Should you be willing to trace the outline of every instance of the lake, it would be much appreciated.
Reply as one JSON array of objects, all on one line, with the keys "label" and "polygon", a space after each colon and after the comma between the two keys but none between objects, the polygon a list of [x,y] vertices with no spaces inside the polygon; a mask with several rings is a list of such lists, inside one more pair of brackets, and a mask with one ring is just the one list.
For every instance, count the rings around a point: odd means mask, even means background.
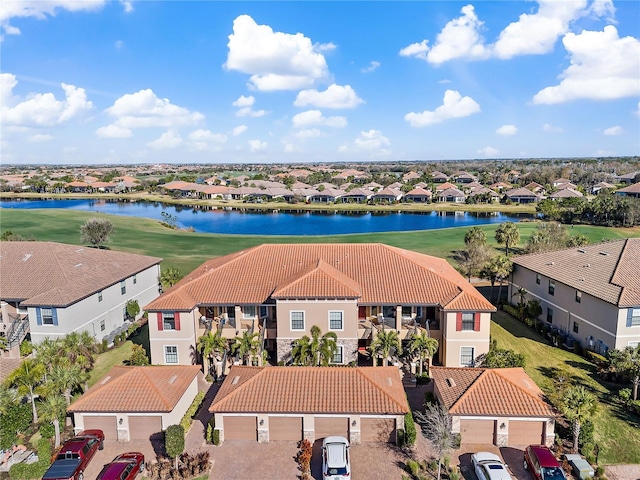
[{"label": "lake", "polygon": [[190,229],[202,233],[257,235],[328,235],[381,232],[426,230],[456,227],[467,227],[533,218],[532,214],[506,214],[499,212],[426,212],[422,213],[368,212],[336,213],[332,210],[322,211],[296,211],[294,206],[287,210],[273,211],[261,211],[237,209],[226,209],[218,207],[197,207],[141,201],[133,202],[102,199],[40,200],[16,199],[14,200],[0,200],[0,208],[23,209],[63,209],[147,218],[162,221],[166,215],[171,215],[179,229]]}]

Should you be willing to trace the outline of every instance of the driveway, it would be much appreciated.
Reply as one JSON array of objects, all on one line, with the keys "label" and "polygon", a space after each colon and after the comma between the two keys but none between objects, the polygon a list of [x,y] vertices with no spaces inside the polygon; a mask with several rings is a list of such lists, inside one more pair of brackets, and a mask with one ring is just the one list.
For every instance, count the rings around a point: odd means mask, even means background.
[{"label": "driveway", "polygon": [[471,455],[481,451],[493,453],[501,457],[515,480],[531,480],[532,476],[523,468],[523,458],[524,448],[504,447],[499,448],[494,445],[476,444],[463,444],[459,450],[455,451],[452,457],[452,463],[457,463],[463,476],[467,480],[477,480],[471,464]]}]

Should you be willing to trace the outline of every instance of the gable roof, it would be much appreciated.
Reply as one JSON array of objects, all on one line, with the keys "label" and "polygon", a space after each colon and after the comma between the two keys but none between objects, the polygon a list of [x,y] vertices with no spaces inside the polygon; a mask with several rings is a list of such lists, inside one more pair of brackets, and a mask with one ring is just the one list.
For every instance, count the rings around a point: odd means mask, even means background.
[{"label": "gable roof", "polygon": [[68,408],[68,412],[171,412],[182,397],[200,370],[199,365],[177,366],[114,366],[101,381],[94,385]]},{"label": "gable roof", "polygon": [[469,310],[494,311],[494,307],[446,261],[442,259],[382,244],[265,244],[205,262],[162,295],[144,308],[149,311],[168,310],[189,311],[201,304],[263,304],[275,295],[282,297],[290,294],[296,297],[339,293],[350,297],[358,296],[361,304],[408,304],[439,305],[446,309],[455,301],[463,302]]},{"label": "gable roof", "polygon": [[408,405],[398,367],[256,367],[234,366],[224,381],[209,410],[218,413],[250,412],[254,413],[318,413],[403,414],[409,411]]},{"label": "gable roof", "polygon": [[522,187],[509,190],[504,194],[508,197],[531,197],[538,198],[538,196],[533,192],[527,188]]},{"label": "gable roof", "polygon": [[65,307],[140,272],[160,263],[161,258],[108,250],[50,242],[0,242],[0,249],[0,299],[20,301],[22,306],[31,306],[44,305],[56,307]]},{"label": "gable roof", "polygon": [[609,242],[570,248],[549,252],[517,256],[512,259],[513,263],[550,278],[621,308],[640,305],[640,238],[631,238]]},{"label": "gable roof", "polygon": [[542,417],[555,416],[552,408],[544,399],[543,393],[540,389],[526,373],[523,368],[505,368],[499,369],[477,368],[458,368],[432,367],[431,374],[444,403],[450,414],[457,415]]}]

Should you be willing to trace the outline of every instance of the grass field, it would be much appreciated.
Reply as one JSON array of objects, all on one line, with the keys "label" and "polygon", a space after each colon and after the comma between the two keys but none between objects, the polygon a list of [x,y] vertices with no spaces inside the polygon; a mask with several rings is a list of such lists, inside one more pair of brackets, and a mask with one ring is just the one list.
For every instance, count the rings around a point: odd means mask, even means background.
[{"label": "grass field", "polygon": [[525,370],[545,393],[553,392],[553,373],[558,370],[567,372],[573,384],[582,384],[597,395],[599,402],[599,408],[593,418],[594,426],[594,440],[600,446],[599,459],[600,464],[640,463],[640,418],[631,415],[614,400],[621,385],[615,385],[602,381],[596,374],[595,366],[580,356],[562,349],[551,346],[549,342],[530,328],[501,311],[492,315],[491,338],[497,340],[499,348],[508,348],[525,355]]},{"label": "grass field", "polygon": [[[31,236],[38,241],[51,241],[81,245],[80,227],[88,218],[101,217],[109,218],[115,229],[110,246],[111,249],[156,256],[164,259],[163,266],[172,265],[186,274],[208,259],[265,243],[362,243],[379,242],[444,258],[451,259],[455,251],[462,248],[467,227],[451,228],[436,230],[321,236],[226,235],[197,233],[174,230],[163,226],[156,220],[66,210],[44,209],[25,210],[1,209],[0,214],[0,228],[2,232],[9,230],[24,237]],[[626,229],[577,225],[571,230],[571,234],[584,233],[592,243],[607,239],[614,239],[630,237],[640,237],[640,228]],[[535,222],[520,222],[518,226],[521,234],[521,247],[536,228]],[[485,230],[490,245],[498,247],[494,239],[496,225],[488,225],[481,227]]]}]

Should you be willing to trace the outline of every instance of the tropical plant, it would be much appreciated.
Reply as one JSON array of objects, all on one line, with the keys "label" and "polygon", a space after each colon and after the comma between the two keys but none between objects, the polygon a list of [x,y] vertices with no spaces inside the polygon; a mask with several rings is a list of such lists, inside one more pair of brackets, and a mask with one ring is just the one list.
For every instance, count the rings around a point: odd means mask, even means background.
[{"label": "tropical plant", "polygon": [[46,369],[45,374],[45,381],[47,381],[49,374],[62,357],[58,355],[60,351],[60,342],[57,338],[56,340],[46,337],[46,338],[34,346],[36,360],[44,365]]},{"label": "tropical plant", "polygon": [[135,319],[140,312],[140,308],[137,300],[131,299],[127,301],[126,306],[126,312],[130,319]]},{"label": "tropical plant", "polygon": [[293,363],[297,365],[328,365],[332,361],[337,349],[337,336],[335,332],[328,332],[323,335],[321,330],[316,324],[310,329],[311,337],[306,335],[294,341],[292,347],[291,354],[293,359]]},{"label": "tropical plant", "polygon": [[384,366],[388,366],[388,359],[394,355],[398,355],[402,353],[402,349],[400,340],[397,331],[392,329],[388,330],[379,331],[369,347],[369,349],[374,359],[374,365],[377,363],[375,359],[379,356],[382,357]]},{"label": "tropical plant", "polygon": [[464,241],[466,245],[486,245],[487,239],[485,231],[480,227],[476,226],[469,229],[465,234]]},{"label": "tropical plant", "polygon": [[247,365],[251,364],[256,357],[257,359],[260,348],[260,338],[258,333],[251,333],[248,331],[244,331],[242,335],[235,338],[231,347],[231,351],[245,361]]},{"label": "tropical plant", "polygon": [[7,341],[6,336],[2,335],[1,337],[0,335],[0,350],[6,350],[7,348]]},{"label": "tropical plant", "polygon": [[110,236],[114,230],[113,224],[108,219],[96,218],[90,218],[80,227],[82,241],[87,242],[97,248],[101,248],[103,244],[110,242]]},{"label": "tropical plant", "polygon": [[512,222],[504,222],[496,229],[495,236],[496,241],[501,245],[505,244],[505,255],[508,256],[510,248],[517,245],[520,239],[520,233],[518,228],[516,224]]},{"label": "tropical plant", "polygon": [[88,372],[84,371],[78,364],[70,364],[68,365],[56,365],[48,376],[48,382],[45,384],[48,391],[57,394],[62,394],[68,407],[71,403],[71,398],[73,390],[80,386],[88,380]]},{"label": "tropical plant", "polygon": [[434,403],[425,405],[425,414],[418,411],[414,412],[414,420],[420,425],[423,436],[430,442],[438,459],[438,466],[437,479],[441,479],[441,467],[444,457],[455,447],[456,441],[455,435],[451,432],[452,426],[452,422],[447,409],[438,403]]},{"label": "tropical plant", "polygon": [[491,284],[491,293],[492,301],[495,300],[494,293],[494,286],[496,281],[499,282],[498,297],[500,301],[503,282],[511,273],[513,266],[512,262],[505,255],[496,255],[491,261],[486,264],[481,273],[481,276],[490,280]]},{"label": "tropical plant", "polygon": [[640,345],[634,346],[636,347],[629,346],[622,350],[613,350],[609,351],[609,358],[612,366],[618,371],[626,374],[631,378],[631,382],[633,386],[633,399],[634,401],[638,399],[638,388],[640,385]]},{"label": "tropical plant", "polygon": [[573,443],[573,451],[578,453],[578,445],[581,425],[586,420],[592,417],[596,412],[598,405],[596,396],[590,392],[582,385],[574,386],[567,389],[564,395],[561,408],[564,415],[572,423]]},{"label": "tropical plant", "polygon": [[429,336],[424,330],[418,335],[414,335],[410,338],[409,345],[409,351],[413,353],[417,353],[419,358],[419,375],[422,376],[423,372],[423,366],[424,360],[429,360],[429,369],[432,362],[431,360],[433,356],[437,351],[439,346],[438,340]]},{"label": "tropical plant", "polygon": [[45,372],[44,365],[31,358],[22,361],[19,367],[10,374],[6,381],[8,385],[17,387],[19,395],[28,395],[32,408],[33,422],[38,424],[38,417],[35,400],[36,395],[40,393],[38,388],[41,384],[43,380]]},{"label": "tropical plant", "polygon": [[197,340],[196,348],[202,357],[203,363],[203,367],[205,374],[211,374],[211,365],[210,363],[214,354],[222,354],[229,349],[229,342],[221,336],[221,330],[218,330],[215,334],[209,330]]},{"label": "tropical plant", "polygon": [[178,456],[183,452],[185,445],[185,435],[184,428],[180,425],[170,425],[165,432],[165,451],[170,458],[175,459],[175,468],[178,468]]},{"label": "tropical plant", "polygon": [[142,345],[133,344],[131,350],[131,354],[127,361],[128,365],[135,366],[142,366],[149,365],[150,362],[147,353],[145,349]]},{"label": "tropical plant", "polygon": [[170,266],[162,269],[159,277],[159,281],[161,286],[164,291],[168,289],[180,281],[184,276],[182,272],[177,268]]},{"label": "tropical plant", "polygon": [[51,422],[53,424],[55,432],[55,448],[59,447],[61,442],[60,435],[60,419],[65,417],[66,408],[68,405],[64,398],[58,395],[48,395],[44,401],[39,402],[41,416],[42,420]]},{"label": "tropical plant", "polygon": [[459,266],[459,269],[470,281],[472,276],[479,275],[483,267],[489,258],[490,254],[490,250],[488,246],[480,243],[467,243],[464,249],[457,251],[456,260]]}]

